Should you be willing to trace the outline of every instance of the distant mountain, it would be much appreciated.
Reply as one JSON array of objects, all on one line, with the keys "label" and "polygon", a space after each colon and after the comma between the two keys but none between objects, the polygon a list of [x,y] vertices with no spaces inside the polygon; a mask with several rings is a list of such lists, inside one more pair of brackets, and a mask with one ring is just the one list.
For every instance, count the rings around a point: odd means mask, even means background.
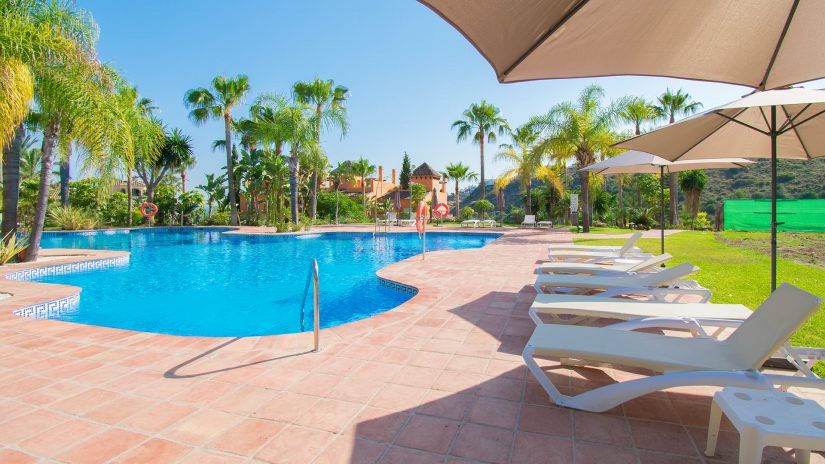
[{"label": "distant mountain", "polygon": [[[707,170],[708,182],[702,194],[703,210],[713,211],[716,204],[726,199],[745,198],[757,199],[770,197],[770,160],[760,159],[757,163],[746,169]],[[777,172],[779,198],[825,198],[825,157],[811,161],[791,160],[779,160]],[[505,205],[523,207],[523,199],[518,183],[514,182],[505,188]],[[468,206],[480,198],[480,188],[476,185],[462,190],[462,203]],[[568,188],[578,190],[578,179],[573,169],[568,169]],[[494,180],[487,180],[487,199],[495,205],[496,201],[493,185]],[[611,194],[616,194],[616,184],[613,176],[607,176],[606,188]],[[534,187],[541,186],[542,182],[534,181]],[[449,200],[453,200],[453,193]]]}]

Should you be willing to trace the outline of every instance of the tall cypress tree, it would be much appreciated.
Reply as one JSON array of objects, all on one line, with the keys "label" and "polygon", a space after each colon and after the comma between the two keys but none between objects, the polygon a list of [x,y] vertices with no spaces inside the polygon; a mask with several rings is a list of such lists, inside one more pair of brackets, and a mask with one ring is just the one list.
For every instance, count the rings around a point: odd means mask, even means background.
[{"label": "tall cypress tree", "polygon": [[399,178],[400,184],[400,188],[403,190],[409,190],[410,186],[409,185],[411,174],[411,163],[408,155],[405,151],[404,154]]}]

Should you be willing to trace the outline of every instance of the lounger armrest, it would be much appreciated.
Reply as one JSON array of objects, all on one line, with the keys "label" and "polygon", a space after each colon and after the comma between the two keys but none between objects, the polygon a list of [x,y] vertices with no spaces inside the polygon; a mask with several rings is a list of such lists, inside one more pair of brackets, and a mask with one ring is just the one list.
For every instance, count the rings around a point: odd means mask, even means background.
[{"label": "lounger armrest", "polygon": [[708,301],[712,295],[708,289],[701,288],[697,289],[691,288],[640,288],[626,287],[616,289],[608,290],[599,294],[598,296],[605,297],[612,297],[624,295],[632,295],[651,296],[650,300],[666,302],[668,296],[676,295],[677,297],[675,301],[678,302],[682,296],[693,295],[701,296],[700,302],[704,303]]}]

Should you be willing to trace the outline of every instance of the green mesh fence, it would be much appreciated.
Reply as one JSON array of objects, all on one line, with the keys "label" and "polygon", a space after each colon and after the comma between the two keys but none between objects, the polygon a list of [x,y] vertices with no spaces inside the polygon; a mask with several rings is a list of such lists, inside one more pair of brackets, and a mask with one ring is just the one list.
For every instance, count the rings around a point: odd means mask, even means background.
[{"label": "green mesh fence", "polygon": [[[777,228],[784,231],[813,232],[825,232],[825,199],[801,199],[797,200],[777,200],[777,222],[783,223]],[[771,200],[725,200],[724,205],[724,230],[752,231],[770,231]]]}]

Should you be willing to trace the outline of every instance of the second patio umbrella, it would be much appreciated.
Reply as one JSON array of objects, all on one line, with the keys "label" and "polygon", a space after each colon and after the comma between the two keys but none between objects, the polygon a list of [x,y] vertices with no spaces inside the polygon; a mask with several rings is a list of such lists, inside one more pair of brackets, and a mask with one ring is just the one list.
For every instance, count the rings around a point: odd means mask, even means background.
[{"label": "second patio umbrella", "polygon": [[739,158],[721,159],[708,159],[671,162],[652,154],[633,150],[635,151],[628,151],[581,169],[596,174],[606,175],[613,174],[636,174],[647,173],[660,175],[660,219],[661,241],[661,253],[665,253],[665,225],[664,202],[664,174],[666,173],[705,169],[743,168],[755,162]]},{"label": "second patio umbrella", "polygon": [[777,158],[806,160],[825,156],[825,90],[794,88],[751,93],[743,98],[614,145],[620,148],[639,150],[657,155],[668,160],[696,160],[739,156],[771,158],[771,290],[776,289],[776,255],[777,241],[776,182]]}]

